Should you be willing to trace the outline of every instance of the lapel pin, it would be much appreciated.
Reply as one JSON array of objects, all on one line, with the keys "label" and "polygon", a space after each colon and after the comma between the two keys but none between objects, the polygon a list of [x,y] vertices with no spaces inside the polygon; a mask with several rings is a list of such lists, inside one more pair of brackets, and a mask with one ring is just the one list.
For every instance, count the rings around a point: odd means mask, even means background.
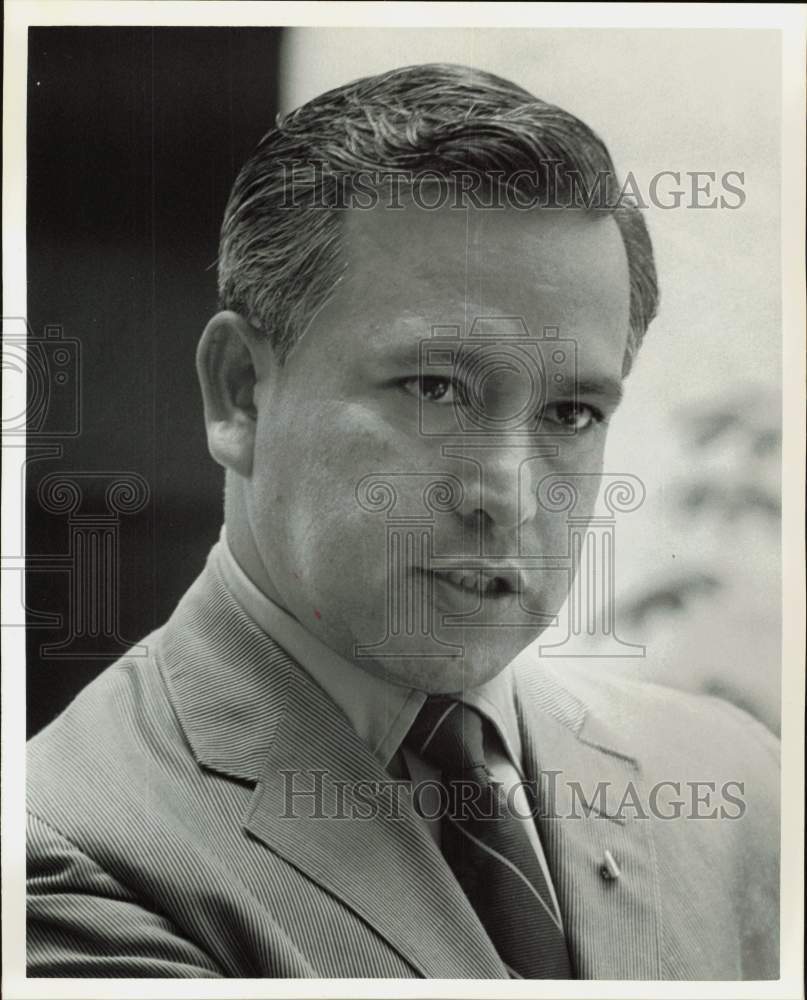
[{"label": "lapel pin", "polygon": [[615,880],[620,877],[621,871],[610,851],[606,850],[604,854],[604,859],[600,869],[600,873],[603,879],[610,880]]}]

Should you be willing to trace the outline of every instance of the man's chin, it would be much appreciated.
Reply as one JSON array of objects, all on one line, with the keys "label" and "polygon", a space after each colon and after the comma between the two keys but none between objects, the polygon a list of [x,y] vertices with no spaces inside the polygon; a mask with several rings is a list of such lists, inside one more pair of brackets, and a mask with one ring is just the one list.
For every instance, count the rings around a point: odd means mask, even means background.
[{"label": "man's chin", "polygon": [[396,684],[421,690],[431,694],[456,693],[476,687],[491,680],[503,671],[540,633],[526,630],[521,638],[511,634],[510,641],[494,645],[468,640],[468,636],[457,636],[443,651],[433,642],[427,648],[385,655],[381,653],[374,656],[354,656],[354,662],[367,671]]}]

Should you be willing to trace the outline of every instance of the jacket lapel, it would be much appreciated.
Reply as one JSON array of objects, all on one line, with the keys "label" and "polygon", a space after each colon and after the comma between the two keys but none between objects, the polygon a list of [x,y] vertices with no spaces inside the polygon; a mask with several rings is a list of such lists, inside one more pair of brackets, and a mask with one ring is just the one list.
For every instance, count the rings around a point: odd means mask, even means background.
[{"label": "jacket lapel", "polygon": [[247,829],[359,914],[411,964],[427,978],[504,978],[508,977],[487,936],[436,845],[412,809],[402,783],[392,781],[325,694],[300,671],[292,684],[287,712],[266,761],[247,822]]},{"label": "jacket lapel", "polygon": [[517,672],[517,698],[527,780],[540,783],[543,790],[539,830],[558,897],[577,979],[661,979],[660,911],[658,875],[647,802],[639,767],[615,733],[539,666]]},{"label": "jacket lapel", "polygon": [[210,565],[182,601],[164,632],[159,657],[181,725],[200,765],[256,786],[244,824],[245,832],[261,841],[358,914],[419,973],[428,978],[507,978],[507,973],[482,926],[431,837],[415,813],[401,783],[394,782],[361,741],[337,706],[314,681],[241,610]]}]

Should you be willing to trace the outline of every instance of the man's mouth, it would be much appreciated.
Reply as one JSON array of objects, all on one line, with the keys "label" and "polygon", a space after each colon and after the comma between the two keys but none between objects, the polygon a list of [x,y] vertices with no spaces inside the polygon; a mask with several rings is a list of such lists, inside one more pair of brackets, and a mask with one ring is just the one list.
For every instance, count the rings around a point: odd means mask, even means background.
[{"label": "man's mouth", "polygon": [[512,570],[495,571],[479,569],[463,569],[459,570],[430,570],[432,576],[436,579],[445,582],[461,591],[472,594],[478,597],[493,598],[503,598],[519,593],[523,589],[520,572]]}]

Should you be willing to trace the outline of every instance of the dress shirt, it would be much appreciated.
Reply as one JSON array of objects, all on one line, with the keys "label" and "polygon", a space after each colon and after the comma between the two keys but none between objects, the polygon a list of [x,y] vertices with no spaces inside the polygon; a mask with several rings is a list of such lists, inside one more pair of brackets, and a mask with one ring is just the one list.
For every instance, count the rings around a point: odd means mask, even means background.
[{"label": "dress shirt", "polygon": [[[302,626],[299,621],[265,595],[240,567],[227,542],[226,531],[222,528],[220,540],[209,556],[231,594],[257,625],[286,651],[326,692],[346,716],[357,734],[366,744],[379,762],[393,777],[402,778],[407,774],[413,782],[440,781],[440,773],[402,743],[427,697],[425,692],[389,681],[365,670],[335,652]],[[524,779],[520,735],[516,713],[511,669],[509,665],[488,682],[455,696],[484,716],[494,729],[490,747],[486,746],[488,764],[495,780],[501,782],[505,793],[514,788],[513,805],[525,827],[549,888],[557,917],[561,919],[558,903],[535,823],[529,816],[529,806],[521,783]],[[424,820],[432,837],[440,845],[439,820]]]}]

